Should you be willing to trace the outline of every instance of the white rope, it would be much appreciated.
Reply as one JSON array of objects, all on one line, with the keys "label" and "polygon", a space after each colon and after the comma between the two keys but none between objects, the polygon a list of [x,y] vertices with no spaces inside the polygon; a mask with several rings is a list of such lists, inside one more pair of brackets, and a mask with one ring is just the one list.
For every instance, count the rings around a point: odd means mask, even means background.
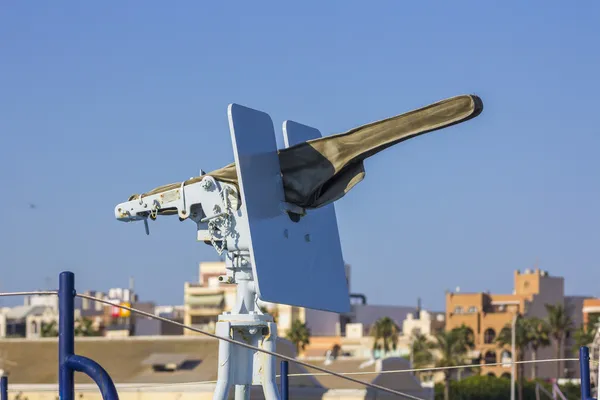
[{"label": "white rope", "polygon": [[[372,371],[366,371],[342,373],[344,375],[359,375],[382,374],[397,373],[420,372],[435,371],[455,369],[469,368],[487,366],[512,365],[514,362],[504,362],[502,363],[472,364],[468,364],[456,366],[420,368],[410,369],[394,370]],[[580,361],[576,358],[564,358],[560,359],[551,359],[533,360],[517,361],[513,364],[525,364],[540,363],[564,361]],[[303,373],[301,374],[288,374],[289,377],[302,376],[322,376],[328,374],[316,373]]]},{"label": "white rope", "polygon": [[0,297],[17,296],[39,295],[58,295],[58,291],[29,291],[27,292],[0,292]]}]

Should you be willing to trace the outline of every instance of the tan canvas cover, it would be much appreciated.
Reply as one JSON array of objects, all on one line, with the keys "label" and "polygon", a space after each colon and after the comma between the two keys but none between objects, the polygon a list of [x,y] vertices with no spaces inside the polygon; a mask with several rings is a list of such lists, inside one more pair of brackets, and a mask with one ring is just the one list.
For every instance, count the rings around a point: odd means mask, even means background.
[{"label": "tan canvas cover", "polygon": [[[402,114],[355,128],[347,132],[308,141],[279,151],[279,156],[286,201],[308,209],[321,207],[342,197],[365,177],[363,160],[391,146],[416,136],[466,121],[479,115],[483,109],[483,103],[479,97],[472,95],[462,95],[451,98]],[[224,182],[237,184],[237,175],[235,164],[234,163],[206,174]],[[141,196],[145,196],[171,190],[181,186],[181,182],[159,187]],[[185,185],[201,181],[203,176],[185,181]],[[139,195],[132,195],[129,200],[139,198]]]}]

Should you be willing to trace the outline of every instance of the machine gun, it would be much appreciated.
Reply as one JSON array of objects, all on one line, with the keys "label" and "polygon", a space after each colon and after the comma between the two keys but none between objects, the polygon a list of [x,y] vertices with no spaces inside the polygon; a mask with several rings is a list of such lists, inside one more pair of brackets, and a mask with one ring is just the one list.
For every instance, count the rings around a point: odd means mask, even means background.
[{"label": "machine gun", "polygon": [[[317,129],[291,121],[284,122],[283,129],[285,148],[278,151],[272,119],[265,113],[235,104],[228,106],[228,116],[235,159],[233,164],[188,180],[159,187],[143,194],[137,194],[115,207],[115,216],[120,222],[143,221],[149,234],[148,219],[153,220],[162,215],[177,215],[181,221],[190,220],[197,224],[198,239],[212,245],[219,254],[226,254],[227,276],[219,277],[222,282],[237,285],[237,302],[232,312],[220,315],[215,334],[274,351],[277,334],[272,318],[263,314],[257,304],[259,300],[341,313],[350,311],[349,296],[333,202],[341,198],[365,177],[363,160],[385,149],[410,138],[472,119],[481,113],[483,106],[478,96],[465,95],[444,100],[410,112],[358,127],[345,133],[323,137]],[[213,399],[226,399],[231,387],[235,385],[236,399],[248,399],[250,385],[261,383],[266,399],[279,399],[275,378],[274,357],[220,341],[218,381]]]}]

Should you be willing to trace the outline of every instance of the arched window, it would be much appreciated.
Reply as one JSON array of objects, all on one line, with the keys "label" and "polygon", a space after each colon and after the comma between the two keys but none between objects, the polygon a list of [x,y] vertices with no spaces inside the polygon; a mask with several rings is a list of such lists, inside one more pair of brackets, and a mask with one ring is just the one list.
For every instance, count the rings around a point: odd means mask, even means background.
[{"label": "arched window", "polygon": [[510,362],[511,358],[512,360],[512,356],[511,352],[507,350],[503,350],[501,354],[501,362]]},{"label": "arched window", "polygon": [[495,373],[491,372],[490,372],[486,375],[492,377],[496,377]]},{"label": "arched window", "polygon": [[31,333],[34,334],[38,334],[38,325],[36,321],[32,321],[31,326]]},{"label": "arched window", "polygon": [[511,375],[508,373],[503,373],[501,376],[501,378],[506,379],[510,379]]},{"label": "arched window", "polygon": [[496,333],[492,328],[488,328],[484,333],[484,343],[486,344],[490,344],[494,343],[496,337]]},{"label": "arched window", "polygon": [[486,364],[493,364],[497,363],[497,357],[495,351],[490,350],[486,352],[484,357],[485,363]]},{"label": "arched window", "polygon": [[471,306],[470,308],[469,306],[468,313],[476,313],[477,311],[477,307],[473,306]]},{"label": "arched window", "polygon": [[462,314],[463,312],[463,307],[461,306],[456,306],[454,310],[454,314]]},{"label": "arched window", "polygon": [[468,327],[465,329],[466,333],[467,339],[469,342],[474,344],[475,338],[473,330],[470,328]]}]

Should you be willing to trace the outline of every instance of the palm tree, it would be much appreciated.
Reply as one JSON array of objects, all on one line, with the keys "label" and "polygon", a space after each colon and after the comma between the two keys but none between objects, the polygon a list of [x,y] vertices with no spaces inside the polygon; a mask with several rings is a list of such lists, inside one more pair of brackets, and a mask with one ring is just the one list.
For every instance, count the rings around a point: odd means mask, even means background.
[{"label": "palm tree", "polygon": [[537,353],[538,349],[550,346],[550,328],[545,320],[535,317],[531,317],[524,320],[526,322],[528,339],[532,352],[532,361],[534,362],[532,366],[532,379],[535,380],[537,376],[537,365],[535,362],[537,359]]},{"label": "palm tree", "polygon": [[304,350],[309,343],[310,345],[310,337],[311,333],[309,328],[303,323],[299,320],[295,320],[286,335],[286,338],[292,342],[296,346],[296,350],[297,356],[300,352],[300,350]]},{"label": "palm tree", "polygon": [[411,347],[412,361],[415,368],[421,368],[427,366],[433,362],[433,356],[431,352],[434,348],[434,344],[424,335],[419,333],[413,335],[411,342]]},{"label": "palm tree", "polygon": [[[515,331],[515,349],[516,354],[512,354],[513,362],[523,361],[523,357],[527,348],[530,344],[529,337],[529,328],[527,320],[521,317],[518,317],[516,322]],[[512,346],[512,326],[507,324],[500,332],[496,340],[497,344],[501,347],[504,348]],[[518,392],[518,396],[519,400],[523,400],[523,380],[524,374],[523,370],[524,364],[517,364]]]},{"label": "palm tree", "polygon": [[[442,331],[435,333],[432,349],[437,350],[439,354],[434,367],[454,367],[464,365],[467,361],[469,348],[473,347],[468,335],[468,331],[463,327],[455,328],[449,331]],[[450,400],[450,391],[451,369],[444,369],[444,400]]]},{"label": "palm tree", "polygon": [[[545,305],[548,315],[547,317],[551,336],[555,343],[556,347],[556,359],[562,359],[564,341],[565,337],[573,328],[573,323],[568,311],[561,303],[553,305],[549,304]],[[556,377],[558,380],[561,376],[562,366],[562,361],[557,361],[557,372]]]},{"label": "palm tree", "polygon": [[391,349],[396,350],[398,341],[398,338],[400,330],[394,321],[388,317],[383,317],[376,321],[371,328],[370,335],[374,337],[373,351],[379,350],[383,349],[383,354],[388,353]]},{"label": "palm tree", "polygon": [[[411,338],[411,345],[410,352],[411,362],[411,368],[422,368],[431,365],[433,362],[433,356],[432,351],[434,348],[434,344],[424,335],[419,333],[415,333]],[[421,374],[418,373],[417,376],[421,377]]]},{"label": "palm tree", "polygon": [[58,335],[58,326],[56,321],[55,320],[48,323],[42,323],[41,326],[41,336],[44,337],[57,337]]},{"label": "palm tree", "polygon": [[588,322],[587,326],[581,325],[581,327],[574,332],[574,336],[575,344],[574,343],[573,351],[577,354],[580,347],[584,346],[588,346],[593,343],[597,330],[597,325],[591,322]]},{"label": "palm tree", "polygon": [[75,322],[74,331],[75,336],[100,336],[100,332],[94,327],[94,323],[91,319],[87,318],[81,318]]}]

